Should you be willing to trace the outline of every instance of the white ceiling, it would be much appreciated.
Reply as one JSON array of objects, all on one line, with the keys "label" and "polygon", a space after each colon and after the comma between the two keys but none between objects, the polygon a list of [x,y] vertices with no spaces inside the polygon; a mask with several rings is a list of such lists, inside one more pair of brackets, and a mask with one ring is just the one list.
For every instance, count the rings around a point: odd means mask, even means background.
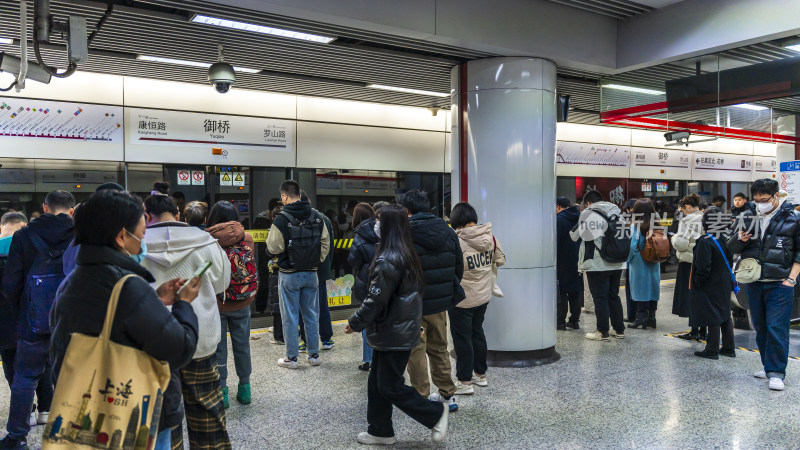
[{"label": "white ceiling", "polygon": [[658,9],[658,8],[662,8],[671,4],[677,3],[684,0],[635,0],[637,3]]}]

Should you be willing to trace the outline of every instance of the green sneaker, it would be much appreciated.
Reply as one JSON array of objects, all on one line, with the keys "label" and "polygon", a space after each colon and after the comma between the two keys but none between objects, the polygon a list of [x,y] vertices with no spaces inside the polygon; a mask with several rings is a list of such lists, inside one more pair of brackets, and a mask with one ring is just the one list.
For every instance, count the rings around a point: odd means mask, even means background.
[{"label": "green sneaker", "polygon": [[307,346],[305,342],[304,341],[300,341],[299,348],[299,352],[302,353],[306,353],[307,351]]},{"label": "green sneaker", "polygon": [[238,385],[238,390],[236,398],[238,402],[242,404],[247,405],[251,403],[251,394],[250,383],[246,384],[242,384]]},{"label": "green sneaker", "polygon": [[229,391],[227,386],[222,388],[224,409],[228,409],[230,407],[229,396]]}]

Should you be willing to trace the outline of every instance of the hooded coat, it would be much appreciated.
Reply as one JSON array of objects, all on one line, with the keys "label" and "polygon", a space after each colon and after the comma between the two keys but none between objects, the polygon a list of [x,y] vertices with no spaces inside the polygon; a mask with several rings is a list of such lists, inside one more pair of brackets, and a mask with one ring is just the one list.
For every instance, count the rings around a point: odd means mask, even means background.
[{"label": "hooded coat", "polygon": [[[611,219],[614,216],[620,216],[621,212],[618,206],[612,203],[603,201],[599,201],[588,206],[581,214],[577,226],[570,231],[570,236],[573,241],[578,242],[581,238],[581,232],[584,222],[588,230],[602,230],[606,225],[606,221],[599,215],[594,213],[594,211],[599,211]],[[586,244],[585,240],[580,242],[579,257],[579,272],[611,271],[626,269],[626,262],[616,263],[609,262],[603,259],[600,254],[603,237],[602,233],[598,233],[597,237],[593,240],[594,246],[594,251],[587,254]]]},{"label": "hooded coat", "polygon": [[147,247],[147,256],[142,264],[155,277],[154,288],[174,278],[191,279],[195,271],[208,261],[213,263],[204,275],[198,297],[191,303],[198,320],[199,332],[197,347],[193,359],[201,359],[213,355],[221,338],[220,321],[216,295],[224,292],[230,282],[231,273],[229,261],[225,252],[214,238],[209,233],[181,222],[163,222],[154,225],[147,229],[145,236]]},{"label": "hooded coat", "polygon": [[423,315],[428,315],[440,313],[464,299],[465,295],[460,285],[464,272],[464,261],[458,238],[454,230],[447,225],[444,220],[430,213],[420,212],[409,218],[413,242],[421,263],[424,276]]},{"label": "hooded coat", "polygon": [[369,281],[369,268],[374,258],[376,247],[379,239],[373,230],[377,219],[373,217],[364,221],[356,227],[354,240],[349,252],[348,262],[353,269],[355,276],[355,281],[352,292],[355,299],[361,302],[367,297]]},{"label": "hooded coat", "polygon": [[[725,261],[734,261],[723,239],[716,239],[720,246],[718,248],[715,240],[706,235],[697,240],[694,252],[694,261],[691,276],[691,288],[689,292],[690,320],[691,327],[719,326],[731,317],[731,294],[733,285],[729,268]],[[720,247],[725,253],[725,259],[720,251]]]},{"label": "hooded coat", "polygon": [[557,213],[557,278],[560,292],[580,292],[584,290],[584,285],[582,275],[578,271],[578,262],[580,247],[580,242],[576,242],[570,239],[570,232],[578,223],[580,216],[580,212],[577,206],[572,206]]},{"label": "hooded coat", "polygon": [[671,243],[676,250],[676,254],[680,262],[692,263],[694,253],[693,250],[696,242],[703,234],[702,220],[703,216],[703,212],[699,210],[686,215],[680,219],[677,233],[672,236]]},{"label": "hooded coat", "polygon": [[[250,234],[245,232],[243,225],[237,221],[230,221],[232,222],[221,223],[205,229],[220,245],[225,250],[238,244],[243,241],[248,246],[255,256],[255,248],[253,239]],[[224,295],[218,296],[217,300],[219,311],[224,312],[237,311],[249,307],[256,297],[258,291],[256,290],[250,298],[244,301],[226,302],[221,299]]]},{"label": "hooded coat", "polygon": [[489,302],[492,298],[493,276],[492,265],[501,266],[505,264],[505,255],[501,245],[492,234],[491,223],[462,228],[456,231],[463,255],[464,273],[461,282],[466,298],[457,304],[457,308],[475,308]]},{"label": "hooded coat", "polygon": [[158,360],[169,363],[172,375],[164,395],[159,430],[180,425],[184,417],[179,370],[190,362],[197,346],[198,330],[197,318],[190,303],[178,301],[169,311],[149,284],[154,282],[153,276],[143,267],[121,252],[104,246],[81,245],[77,255],[76,267],[59,287],[51,314],[51,353],[54,365],[53,377],[56,382],[73,332],[98,337],[104,324],[109,299],[114,286],[124,275],[133,274],[138,277],[127,280],[121,292],[110,336],[113,342],[142,350]]}]

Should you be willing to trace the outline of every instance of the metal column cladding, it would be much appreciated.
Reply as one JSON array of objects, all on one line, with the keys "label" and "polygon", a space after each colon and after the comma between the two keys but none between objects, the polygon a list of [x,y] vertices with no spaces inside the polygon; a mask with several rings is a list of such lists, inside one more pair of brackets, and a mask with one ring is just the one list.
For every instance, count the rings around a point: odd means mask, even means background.
[{"label": "metal column cladding", "polygon": [[506,296],[490,303],[486,316],[485,329],[489,350],[499,353],[512,352],[538,352],[540,356],[555,355],[556,277],[556,214],[555,209],[556,187],[555,161],[556,103],[556,64],[547,60],[515,57],[478,60],[468,63],[468,84],[466,88],[468,134],[462,134],[468,147],[467,160],[461,170],[466,170],[468,181],[462,188],[477,211],[480,223],[491,222],[494,235],[506,251],[506,265],[499,269],[499,284]]}]

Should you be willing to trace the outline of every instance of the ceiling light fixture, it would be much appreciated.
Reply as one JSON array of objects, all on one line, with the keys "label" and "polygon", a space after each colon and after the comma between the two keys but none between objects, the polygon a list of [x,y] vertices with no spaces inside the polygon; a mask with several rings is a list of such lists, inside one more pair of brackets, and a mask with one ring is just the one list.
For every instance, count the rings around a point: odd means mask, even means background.
[{"label": "ceiling light fixture", "polygon": [[600,87],[606,88],[626,91],[645,94],[654,95],[665,95],[665,92],[652,89],[641,88],[637,87],[615,84],[605,84]]},{"label": "ceiling light fixture", "polygon": [[744,104],[731,105],[734,107],[751,110],[756,111],[760,111],[769,109],[768,107],[752,104],[746,103],[742,103]]},{"label": "ceiling light fixture", "polygon": [[386,90],[407,93],[430,96],[441,97],[448,97],[452,94],[448,93],[445,93],[430,91],[414,89],[383,85],[379,84],[373,84],[371,83],[366,85],[366,87],[370,88]]},{"label": "ceiling light fixture", "polygon": [[795,45],[791,45],[784,47],[787,49],[792,50],[798,52],[800,52],[800,44],[793,44]]},{"label": "ceiling light fixture", "polygon": [[196,14],[191,20],[192,22],[251,32],[296,39],[328,44],[336,38],[293,31],[277,28],[218,18]]},{"label": "ceiling light fixture", "polygon": [[[179,65],[204,68],[208,68],[212,65],[208,63],[168,58],[141,55],[137,55],[137,60],[156,62]],[[242,67],[233,66],[235,71],[245,73],[258,73],[260,70]]]},{"label": "ceiling light fixture", "polygon": [[1,38],[0,39],[0,45],[9,45],[13,44],[13,39]]}]

